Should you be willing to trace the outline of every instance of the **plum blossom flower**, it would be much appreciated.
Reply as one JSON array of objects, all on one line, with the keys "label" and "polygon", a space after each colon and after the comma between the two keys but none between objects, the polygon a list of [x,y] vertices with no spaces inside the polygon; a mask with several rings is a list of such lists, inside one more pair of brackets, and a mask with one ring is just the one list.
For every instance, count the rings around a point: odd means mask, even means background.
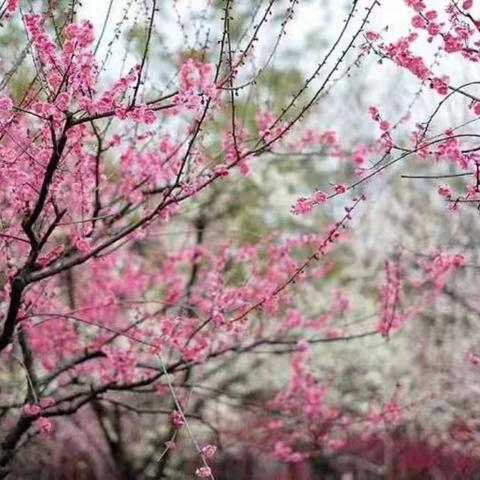
[{"label": "plum blossom flower", "polygon": [[217,447],[214,445],[208,444],[202,448],[202,452],[205,457],[209,459],[213,457],[215,454],[217,450]]},{"label": "plum blossom flower", "polygon": [[452,193],[451,187],[447,185],[440,185],[437,190],[439,195],[443,197],[447,198],[451,197]]},{"label": "plum blossom flower", "polygon": [[50,434],[53,428],[51,421],[44,417],[39,417],[36,421],[35,419],[35,424],[39,430],[41,434],[46,435]]},{"label": "plum blossom flower", "polygon": [[202,467],[200,467],[196,469],[195,474],[198,478],[208,478],[212,476],[212,472],[210,467],[206,466]]},{"label": "plum blossom flower", "polygon": [[172,421],[173,425],[178,428],[184,425],[184,421],[183,417],[179,411],[175,410],[171,412]]},{"label": "plum blossom flower", "polygon": [[310,213],[313,209],[313,203],[310,198],[304,197],[299,197],[296,202],[291,208],[291,212],[296,215],[304,215]]},{"label": "plum blossom flower", "polygon": [[41,408],[40,405],[34,404],[26,404],[23,409],[25,414],[30,416],[34,416],[39,414],[41,412]]},{"label": "plum blossom flower", "polygon": [[1,97],[0,98],[0,119],[9,117],[12,111],[13,107],[13,102],[11,98],[7,96],[3,96]]},{"label": "plum blossom flower", "polygon": [[477,354],[473,352],[469,352],[468,357],[468,361],[473,365],[480,365],[480,355]]},{"label": "plum blossom flower", "polygon": [[321,191],[317,191],[314,195],[314,199],[317,204],[321,204],[326,202],[328,198],[327,194]]}]

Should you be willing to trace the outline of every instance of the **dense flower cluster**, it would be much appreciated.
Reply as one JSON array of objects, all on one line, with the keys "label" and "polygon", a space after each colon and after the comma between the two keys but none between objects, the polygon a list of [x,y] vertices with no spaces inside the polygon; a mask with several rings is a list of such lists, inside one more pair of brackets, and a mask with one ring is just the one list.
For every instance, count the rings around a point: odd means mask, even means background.
[{"label": "dense flower cluster", "polygon": [[[218,64],[207,61],[208,56],[193,51],[181,61],[170,93],[151,98],[145,76],[148,39],[144,57],[111,83],[102,78],[102,64],[97,60],[93,25],[90,21],[65,22],[60,35],[52,28],[48,14],[31,12],[23,14],[37,76],[22,100],[14,91],[0,96],[0,267],[2,271],[0,351],[7,364],[20,363],[26,374],[25,389],[4,389],[0,396],[9,431],[1,442],[0,471],[9,466],[19,445],[31,435],[56,436],[56,418],[75,414],[90,402],[106,435],[101,401],[141,414],[143,410],[121,402],[121,393],[150,394],[169,408],[157,411],[168,419],[164,456],[175,449],[177,434],[191,435],[187,412],[195,384],[193,370],[244,353],[290,354],[291,373],[285,387],[268,393],[264,418],[251,420],[252,431],[262,430],[255,443],[275,458],[288,463],[299,463],[319,452],[338,452],[347,448],[349,435],[359,420],[364,421],[365,437],[374,438],[380,428],[392,429],[401,424],[405,410],[399,395],[377,403],[365,414],[348,412],[331,391],[330,379],[322,378],[313,366],[313,343],[352,340],[342,320],[355,309],[353,296],[339,283],[323,295],[338,273],[335,262],[325,257],[349,239],[347,229],[367,197],[368,181],[406,157],[415,155],[422,164],[459,169],[469,184],[440,183],[436,190],[453,212],[463,203],[480,203],[480,158],[473,134],[460,134],[453,126],[436,135],[430,132],[432,117],[410,128],[406,147],[396,128],[410,119],[406,114],[397,124],[378,106],[368,108],[374,135],[350,145],[340,132],[300,123],[318,97],[319,91],[294,115],[296,102],[318,75],[318,70],[283,109],[264,105],[251,115],[250,123],[236,113],[236,90],[232,84],[253,54],[257,31],[243,49],[232,50],[227,4]],[[294,235],[271,231],[236,240],[216,209],[226,203],[222,193],[237,196],[236,183],[252,179],[260,155],[317,155],[351,173],[310,187],[290,208],[291,218],[303,226],[317,214],[336,218],[327,227],[315,225],[315,233]],[[480,22],[472,16],[473,1],[451,2],[445,12],[430,8],[424,0],[405,0],[413,12],[410,33],[387,43],[378,32],[366,32],[362,51],[386,59],[409,72],[420,85],[430,87],[441,107],[454,93],[465,97],[466,111],[477,119],[480,109],[478,97],[452,85],[452,80],[414,50],[419,39],[441,44],[441,53],[475,64],[480,62]],[[357,335],[389,337],[427,309],[444,293],[450,275],[466,266],[465,256],[440,250],[418,253],[420,261],[408,264],[403,249],[384,263],[385,279],[374,284],[375,330]],[[199,478],[214,478],[215,442],[192,440],[198,456],[194,474]],[[18,0],[6,2],[6,15],[10,17],[18,10]],[[177,226],[187,230],[181,241],[174,240]],[[472,365],[479,364],[479,356],[471,351],[467,358]],[[311,302],[316,295],[322,308],[312,313]],[[233,208],[227,205],[226,216],[243,202],[235,196]],[[269,231],[269,212],[262,211],[262,220]],[[207,222],[218,222],[220,229],[209,231]],[[270,16],[271,2],[257,28]],[[287,10],[292,18],[296,0]],[[354,39],[363,31],[369,14]],[[150,403],[143,411],[153,412]]]}]

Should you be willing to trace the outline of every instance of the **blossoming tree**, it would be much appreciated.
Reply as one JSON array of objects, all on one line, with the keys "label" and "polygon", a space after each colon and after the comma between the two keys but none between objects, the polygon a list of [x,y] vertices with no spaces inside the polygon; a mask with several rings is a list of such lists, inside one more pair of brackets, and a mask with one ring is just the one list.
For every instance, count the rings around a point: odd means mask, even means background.
[{"label": "blossoming tree", "polygon": [[[414,258],[399,244],[371,280],[373,316],[372,328],[352,328],[342,320],[354,308],[336,273],[335,261],[353,239],[349,227],[368,211],[377,184],[413,156],[422,172],[409,178],[441,180],[435,187],[449,214],[460,215],[480,203],[480,163],[475,126],[480,110],[475,79],[459,84],[438,61],[444,57],[459,69],[480,61],[480,17],[473,2],[406,0],[403,8],[412,14],[403,37],[390,40],[369,24],[375,12],[389,8],[386,2],[352,0],[328,47],[317,52],[317,66],[304,74],[287,99],[264,100],[276,90],[262,80],[289,34],[295,35],[295,17],[302,1],[261,1],[238,33],[239,2],[223,0],[219,8],[206,1],[194,30],[195,46],[188,47],[188,25],[180,20],[179,5],[150,0],[137,9],[127,1],[123,19],[116,25],[104,59],[98,53],[109,24],[108,12],[101,32],[79,14],[77,2],[21,2],[9,0],[1,4],[2,28],[18,28],[25,43],[24,50],[11,43],[1,67],[0,123],[1,205],[0,241],[2,274],[0,340],[2,387],[0,395],[0,477],[25,478],[29,453],[44,444],[58,453],[61,439],[76,442],[77,448],[88,452],[96,478],[167,478],[169,465],[184,454],[188,472],[202,478],[233,478],[215,471],[219,456],[235,452],[239,445],[294,466],[320,455],[346,458],[382,442],[382,434],[400,426],[405,410],[416,408],[403,398],[401,385],[366,408],[354,408],[336,390],[334,381],[316,372],[316,347],[325,351],[337,344],[360,345],[369,337],[386,343],[444,298],[448,281],[467,267],[464,251],[437,244]],[[406,71],[418,90],[416,97],[434,95],[435,107],[431,114],[417,117],[411,104],[397,122],[390,117],[389,105],[374,105],[362,112],[374,139],[353,143],[345,132],[315,128],[319,105],[327,105],[332,91],[370,60]],[[234,216],[251,201],[248,181],[258,171],[269,171],[262,162],[269,158],[318,155],[347,168],[306,192],[300,184],[288,214],[296,222],[323,214],[308,232],[267,227],[260,235],[233,235]],[[154,57],[166,8],[176,12],[186,44],[171,47],[173,60],[163,67]],[[122,60],[116,56],[125,46],[120,37],[133,11],[141,46]],[[459,102],[464,120],[436,129],[435,122],[452,100]],[[268,384],[264,365],[277,365],[280,382]],[[115,58],[122,72],[113,79],[106,59]],[[240,403],[240,410],[219,398],[226,392]],[[29,77],[23,88],[14,87],[27,70]],[[464,352],[473,364],[479,363],[475,352]],[[157,71],[171,78],[158,84]],[[321,296],[321,311],[311,302]],[[379,470],[377,455],[371,462]],[[247,397],[254,386],[255,398]]]}]

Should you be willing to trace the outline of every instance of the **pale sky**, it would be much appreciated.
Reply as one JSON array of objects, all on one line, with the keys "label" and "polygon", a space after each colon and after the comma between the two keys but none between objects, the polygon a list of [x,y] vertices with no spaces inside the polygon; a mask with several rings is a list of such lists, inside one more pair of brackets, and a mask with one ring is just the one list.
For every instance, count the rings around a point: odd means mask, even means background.
[{"label": "pale sky", "polygon": [[[326,51],[325,43],[318,48],[311,40],[318,31],[319,39],[334,39],[342,27],[345,16],[345,7],[351,5],[349,0],[300,0],[300,4],[296,7],[294,20],[288,25],[287,36],[280,44],[274,62],[293,62],[307,74],[313,70]],[[352,112],[352,106],[348,101],[341,105],[352,81],[360,82],[365,104],[385,105],[400,115],[408,108],[418,87],[418,81],[408,72],[401,72],[399,68],[387,62],[378,66],[375,58],[370,58],[367,67],[354,72],[354,77],[335,88],[334,94],[338,96],[338,100],[332,99],[330,103],[340,103],[332,119],[327,120],[333,125],[339,121],[342,128],[359,129],[358,124],[348,125],[348,119]],[[205,7],[207,0],[158,0],[159,10],[155,19],[157,30],[164,35],[165,45],[174,51],[186,43],[176,21],[177,15],[171,8],[176,3],[178,15],[187,28],[188,41],[193,43],[199,22],[198,15]],[[405,5],[404,0],[383,0],[380,7],[375,8],[368,29],[379,31],[388,26],[385,38],[392,41],[409,32],[413,11]],[[107,43],[111,40],[115,25],[122,17],[126,6],[130,3],[129,19],[130,25],[137,14],[141,12],[139,21],[145,22],[152,0],[114,0],[110,17],[98,58],[103,58]],[[100,33],[110,0],[83,0],[80,17],[89,18],[95,26],[96,35]],[[460,85],[468,74],[465,68],[460,69],[458,59],[442,60],[441,67],[433,67],[451,76],[452,84]],[[427,115],[438,100],[433,92],[427,90],[412,110],[415,117],[420,109],[421,115]],[[438,47],[423,40],[415,44],[416,53],[426,57],[427,66],[433,66],[434,55]],[[268,57],[271,44],[275,41],[277,32],[265,29],[260,33],[261,41],[256,50]],[[108,71],[114,71],[121,64],[124,48],[114,48],[114,53],[108,64]],[[372,0],[359,0],[359,12],[351,30],[352,34],[361,20],[363,13]],[[443,10],[449,0],[426,0],[427,6]],[[234,14],[253,3],[245,0],[236,0]],[[287,2],[280,0],[275,4],[276,12],[284,12]],[[474,7],[480,11],[480,0]],[[308,43],[310,48],[306,50],[301,48]],[[156,44],[157,52],[164,47]],[[132,58],[130,66],[139,60]],[[446,108],[445,113],[449,115],[454,114]],[[197,20],[192,21],[197,12]],[[295,51],[295,58],[290,56]]]},{"label": "pale sky", "polygon": [[[344,6],[350,2],[335,0],[301,0],[299,5],[295,7],[295,18],[289,29],[289,41],[296,41],[300,43],[306,35],[315,30],[320,29],[324,30],[326,26],[323,18],[328,17],[328,25],[334,27],[341,26],[341,21],[344,17]],[[409,20],[411,15],[403,0],[385,0],[373,16],[371,24],[372,29],[381,28],[388,24],[392,35],[401,34],[405,29],[405,25]],[[110,0],[83,0],[80,12],[81,17],[88,18],[94,25],[97,34],[101,31]],[[110,18],[105,37],[108,40],[116,22],[121,19],[126,6],[130,3],[130,21],[139,7],[143,12],[146,4],[150,8],[150,1],[138,0],[113,0]],[[177,0],[176,4],[183,19],[187,20],[192,10],[197,12],[201,11],[207,2],[203,0]],[[162,24],[162,9],[171,7],[172,1],[163,0],[158,2],[159,12],[157,16],[157,25],[172,32],[177,29],[176,25],[168,22]],[[370,3],[366,0],[359,0],[360,13],[363,7]],[[242,7],[242,0],[235,2],[235,8]],[[244,0],[243,5],[251,5]]]}]

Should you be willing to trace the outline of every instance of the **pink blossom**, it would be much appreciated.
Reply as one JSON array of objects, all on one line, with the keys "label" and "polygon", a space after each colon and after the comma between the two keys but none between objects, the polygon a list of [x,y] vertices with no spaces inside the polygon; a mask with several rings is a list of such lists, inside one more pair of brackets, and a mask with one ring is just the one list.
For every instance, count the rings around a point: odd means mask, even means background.
[{"label": "pink blossom", "polygon": [[296,202],[291,208],[291,212],[296,215],[304,215],[309,213],[313,210],[313,206],[314,206],[312,201],[306,197],[299,197]]},{"label": "pink blossom", "polygon": [[338,141],[336,132],[332,130],[328,130],[324,132],[323,132],[320,137],[320,142],[325,145],[335,145]]},{"label": "pink blossom", "polygon": [[321,191],[318,191],[314,193],[314,199],[317,204],[321,204],[326,202],[328,199],[328,198],[327,194]]},{"label": "pink blossom", "polygon": [[11,98],[7,96],[4,96],[0,97],[0,118],[4,118],[8,117],[11,113],[13,108],[13,102]]},{"label": "pink blossom", "polygon": [[53,427],[51,421],[44,417],[39,417],[35,420],[35,424],[39,430],[41,434],[46,435],[50,434],[52,430]]},{"label": "pink blossom", "polygon": [[448,88],[449,78],[448,76],[444,76],[441,78],[436,77],[432,79],[432,87],[441,95],[446,95],[448,92]]},{"label": "pink blossom", "polygon": [[13,14],[18,8],[20,1],[21,0],[8,0],[7,3],[6,9],[7,13],[7,17],[11,17]]},{"label": "pink blossom", "polygon": [[40,405],[34,404],[27,404],[24,406],[24,410],[25,414],[32,416],[38,415],[41,411],[41,409]]},{"label": "pink blossom", "polygon": [[214,445],[208,444],[210,445],[207,445],[202,448],[202,452],[207,459],[208,459],[212,458],[215,454],[217,450],[217,447]]},{"label": "pink blossom", "polygon": [[401,420],[403,414],[403,410],[396,400],[393,399],[388,402],[384,404],[381,410],[375,410],[370,413],[369,417],[372,422],[376,424],[383,422],[389,426],[394,426],[398,425]]},{"label": "pink blossom", "polygon": [[370,106],[372,107],[369,107],[369,112],[371,117],[374,121],[378,121],[380,120],[380,116],[378,108],[374,106]]},{"label": "pink blossom", "polygon": [[419,12],[423,11],[426,7],[426,6],[423,0],[405,0],[406,5],[411,6],[415,11]]},{"label": "pink blossom", "polygon": [[480,365],[480,355],[477,354],[472,352],[469,352],[468,357],[468,361],[473,365]]},{"label": "pink blossom", "polygon": [[183,417],[179,411],[175,410],[171,412],[172,421],[173,425],[178,428],[184,425],[185,422],[184,421]]},{"label": "pink blossom", "polygon": [[390,123],[388,121],[382,120],[379,125],[380,129],[383,131],[388,131],[390,128]]},{"label": "pink blossom", "polygon": [[426,27],[426,23],[424,19],[424,18],[419,15],[415,15],[412,19],[412,25],[416,28],[422,28],[422,29]]},{"label": "pink blossom", "polygon": [[205,466],[204,467],[200,467],[196,469],[195,474],[197,477],[202,478],[208,478],[212,476],[212,472],[210,468],[211,467]]},{"label": "pink blossom", "polygon": [[452,193],[451,187],[448,185],[440,185],[437,190],[440,196],[444,197],[449,198],[451,197]]},{"label": "pink blossom", "polygon": [[277,441],[274,448],[274,453],[276,457],[282,460],[287,462],[296,463],[300,462],[305,459],[305,455],[299,452],[295,452],[289,445],[282,441]]},{"label": "pink blossom", "polygon": [[288,313],[287,314],[287,323],[288,327],[293,328],[295,328],[301,326],[304,320],[303,319],[301,314],[295,309],[289,309]]},{"label": "pink blossom", "polygon": [[368,149],[366,145],[359,145],[355,150],[353,155],[353,159],[356,164],[360,166],[361,165],[362,165],[366,162]]},{"label": "pink blossom", "polygon": [[336,327],[332,327],[325,332],[325,338],[329,339],[333,339],[337,338],[341,336],[341,331],[340,329]]},{"label": "pink blossom", "polygon": [[459,267],[463,266],[465,259],[465,258],[463,254],[455,254],[452,259],[452,265],[458,268]]},{"label": "pink blossom", "polygon": [[380,35],[377,33],[373,31],[367,31],[366,33],[366,37],[369,41],[374,42],[380,39]]},{"label": "pink blossom", "polygon": [[55,400],[51,397],[45,397],[39,400],[41,401],[39,402],[42,409],[48,408],[55,404]]},{"label": "pink blossom", "polygon": [[460,51],[463,49],[463,40],[458,36],[456,36],[450,33],[448,33],[443,36],[444,42],[444,48],[447,53],[452,53]]},{"label": "pink blossom", "polygon": [[336,313],[342,314],[347,311],[350,307],[350,300],[347,295],[340,291],[337,291],[334,298],[333,307],[333,311]]},{"label": "pink blossom", "polygon": [[227,166],[224,164],[219,164],[214,167],[214,173],[220,176],[227,176],[229,175],[229,171]]}]

